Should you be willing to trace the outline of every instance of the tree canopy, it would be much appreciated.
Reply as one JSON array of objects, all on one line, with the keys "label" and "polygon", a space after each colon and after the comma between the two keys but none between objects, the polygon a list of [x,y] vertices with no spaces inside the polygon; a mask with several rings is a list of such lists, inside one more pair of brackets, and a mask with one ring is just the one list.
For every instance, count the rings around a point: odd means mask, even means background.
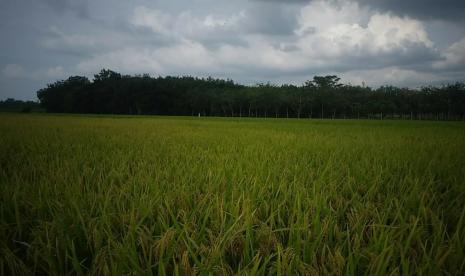
[{"label": "tree canopy", "polygon": [[421,89],[400,88],[392,86],[385,86],[375,89],[369,87],[341,84],[338,76],[317,76],[300,86],[261,84],[250,86],[240,85],[229,79],[197,78],[188,76],[178,77],[169,76],[163,77],[151,77],[147,75],[122,75],[111,70],[103,69],[91,80],[82,76],[72,76],[65,80],[57,81],[38,91],[37,95],[43,107],[49,112],[117,114],[199,115],[208,116],[269,117],[325,118],[391,118],[457,120],[465,118],[465,84],[461,83],[450,84],[439,87],[425,87]]},{"label": "tree canopy", "polygon": [[12,98],[9,98],[3,101],[0,101],[0,111],[11,112],[20,112],[27,113],[33,111],[40,111],[40,106],[38,102],[30,101],[26,101],[16,100]]}]

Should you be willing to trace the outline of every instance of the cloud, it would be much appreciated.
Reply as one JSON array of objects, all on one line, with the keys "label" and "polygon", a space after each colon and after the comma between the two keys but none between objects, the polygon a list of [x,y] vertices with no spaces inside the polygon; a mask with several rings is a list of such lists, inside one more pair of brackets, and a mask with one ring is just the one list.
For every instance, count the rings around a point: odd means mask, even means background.
[{"label": "cloud", "polygon": [[169,35],[171,33],[170,29],[175,20],[172,16],[162,11],[155,9],[150,9],[144,6],[140,6],[135,8],[133,18],[132,16],[131,23],[136,26],[150,28],[153,32],[161,34]]},{"label": "cloud", "polygon": [[290,4],[307,3],[311,1],[312,0],[252,0],[257,2],[272,3],[283,3]]},{"label": "cloud", "polygon": [[39,68],[35,70],[25,70],[21,65],[15,64],[7,64],[1,71],[2,75],[7,78],[17,79],[19,78],[23,79],[40,80],[45,79],[50,80],[54,80],[68,76],[67,73],[62,66],[57,66],[46,68]]},{"label": "cloud", "polygon": [[324,30],[332,26],[343,24],[356,24],[360,22],[366,22],[370,15],[368,9],[360,6],[355,2],[347,1],[325,1],[322,0],[318,1],[313,1],[301,9],[298,15],[298,22],[300,26],[297,32],[301,34],[306,31],[315,29]]},{"label": "cloud", "polygon": [[[109,67],[128,72],[146,72],[158,74],[241,74],[256,75],[277,77],[281,76],[306,73],[339,72],[384,68],[391,66],[400,66],[413,67],[418,64],[432,63],[439,58],[439,54],[421,22],[407,17],[401,17],[389,14],[373,13],[354,2],[338,2],[314,1],[301,9],[296,19],[296,25],[292,35],[285,40],[267,34],[238,32],[242,22],[247,20],[246,12],[234,13],[229,16],[222,16],[211,14],[201,17],[195,16],[188,12],[182,12],[176,15],[145,7],[136,7],[130,22],[137,27],[148,28],[156,35],[174,38],[169,45],[157,47],[150,45],[129,46],[105,53],[92,56],[80,62],[77,68],[84,71],[95,71],[102,67]],[[243,44],[231,43],[225,38],[243,41]],[[220,43],[213,49],[210,44],[215,39]]]},{"label": "cloud", "polygon": [[464,21],[463,12],[465,9],[465,1],[461,0],[387,0],[357,0],[360,4],[369,6],[381,12],[391,12],[401,16],[410,16],[416,18],[429,20],[433,19],[437,19],[449,21]]},{"label": "cloud", "polygon": [[40,45],[45,48],[49,50],[66,53],[79,55],[86,52],[93,52],[98,51],[98,49],[107,46],[106,40],[106,36],[104,37],[87,34],[68,34],[62,31],[56,26],[51,26],[48,31],[48,36],[44,38],[40,41]]},{"label": "cloud", "polygon": [[70,12],[82,18],[88,18],[90,13],[88,0],[38,0],[41,2],[52,8],[55,12],[61,13],[66,12]]},{"label": "cloud", "polygon": [[395,66],[391,66],[383,68],[366,70],[353,70],[343,73],[341,76],[342,81],[346,83],[350,83],[354,85],[360,85],[365,84],[374,87],[384,85],[394,85],[404,87],[411,87],[416,88],[429,85],[435,85],[444,83],[450,80],[447,76],[440,75],[430,72],[419,72],[414,70],[402,68]]},{"label": "cloud", "polygon": [[28,75],[27,77],[36,80],[42,80],[55,81],[59,79],[67,78],[69,76],[67,71],[61,66],[53,66],[55,67],[45,68],[40,68],[36,70],[29,74]]},{"label": "cloud", "polygon": [[3,76],[7,78],[20,78],[24,77],[24,70],[22,66],[17,64],[7,64],[1,71]]},{"label": "cloud", "polygon": [[366,80],[374,84],[387,82],[415,84],[419,82],[431,83],[429,80],[463,80],[465,68],[465,33],[461,13],[465,8],[465,1],[401,0],[293,0],[245,0],[157,1],[139,0],[129,1],[115,0],[83,1],[67,0],[6,0],[0,2],[0,35],[4,38],[0,63],[0,74],[3,87],[18,87],[17,83],[28,81],[31,87],[40,88],[48,82],[74,74],[90,76],[104,67],[131,74],[140,73],[229,77],[241,82],[269,81],[300,83],[316,74],[331,73]]},{"label": "cloud", "polygon": [[245,19],[241,20],[239,28],[242,32],[246,33],[270,35],[288,36],[293,34],[293,32],[297,25],[297,21],[296,14],[298,13],[299,7],[286,5],[282,3],[271,5],[260,3],[254,3],[244,11]]},{"label": "cloud", "polygon": [[206,48],[199,43],[187,40],[173,46],[159,48],[154,50],[146,48],[127,48],[92,57],[81,62],[76,66],[79,71],[90,72],[94,72],[104,67],[110,68],[124,72],[135,73],[147,72],[157,74],[170,74],[207,71],[214,70],[212,58]]},{"label": "cloud", "polygon": [[195,38],[200,39],[208,37],[223,37],[232,33],[237,33],[240,21],[244,19],[245,15],[244,11],[231,15],[227,17],[211,14],[201,17],[193,15],[190,11],[185,11],[175,15],[173,15],[157,9],[151,9],[144,6],[139,6],[135,8],[134,13],[130,21],[134,26],[148,28],[152,30],[156,34],[178,39],[187,38]]},{"label": "cloud", "polygon": [[52,52],[61,53],[77,56],[85,57],[90,55],[117,49],[122,45],[125,45],[132,42],[131,37],[127,34],[123,32],[118,32],[111,30],[104,31],[103,34],[97,32],[89,31],[81,33],[68,33],[55,26],[50,26],[46,33],[47,35],[40,40],[40,46]]},{"label": "cloud", "polygon": [[438,61],[434,64],[434,69],[447,70],[458,70],[465,71],[465,37],[459,41],[454,43],[445,50],[442,55],[442,60]]},{"label": "cloud", "polygon": [[[399,16],[407,16],[423,20],[439,20],[460,22],[465,24],[465,19],[463,16],[463,12],[465,9],[465,1],[461,0],[352,0],[363,6],[382,13],[389,12]],[[270,4],[281,4],[294,5],[298,4],[300,5],[307,4],[313,1],[319,1],[317,0],[253,0],[254,2],[258,2]],[[328,0],[327,3],[336,2],[349,2],[344,0]]]},{"label": "cloud", "polygon": [[340,2],[314,1],[302,9],[298,17],[299,28],[295,32],[297,36],[294,48],[299,49],[298,55],[308,60],[308,69],[317,68],[324,70],[343,70],[373,68],[379,68],[396,65],[406,65],[413,66],[417,63],[436,60],[439,54],[421,22],[407,17],[400,17],[388,14],[373,13],[354,2]]},{"label": "cloud", "polygon": [[208,13],[200,15],[187,10],[176,13],[168,13],[162,10],[150,8],[143,6],[136,7],[130,21],[131,24],[138,27],[147,28],[157,34],[176,38],[183,37],[194,38],[198,40],[210,41],[221,40],[231,42],[242,35],[257,34],[276,36],[281,36],[292,35],[297,24],[296,13],[298,9],[289,7],[285,5],[275,5],[271,6],[258,3],[253,3],[248,6],[229,13]]}]

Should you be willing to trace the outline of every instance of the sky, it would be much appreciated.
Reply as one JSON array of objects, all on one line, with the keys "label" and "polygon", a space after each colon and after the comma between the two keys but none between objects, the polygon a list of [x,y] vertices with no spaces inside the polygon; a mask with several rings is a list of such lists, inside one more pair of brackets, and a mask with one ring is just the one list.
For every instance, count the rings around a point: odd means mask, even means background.
[{"label": "sky", "polygon": [[336,74],[346,83],[371,86],[392,85],[414,88],[431,85],[438,85],[465,80],[465,0],[290,0],[285,1],[271,0],[151,0],[1,0],[0,5],[0,100],[12,97],[24,100],[36,100],[36,91],[50,83],[75,75],[91,77],[105,67],[124,74],[149,74],[153,76],[182,75],[205,77],[229,78],[243,84],[253,84],[261,82],[301,84],[315,75]]}]

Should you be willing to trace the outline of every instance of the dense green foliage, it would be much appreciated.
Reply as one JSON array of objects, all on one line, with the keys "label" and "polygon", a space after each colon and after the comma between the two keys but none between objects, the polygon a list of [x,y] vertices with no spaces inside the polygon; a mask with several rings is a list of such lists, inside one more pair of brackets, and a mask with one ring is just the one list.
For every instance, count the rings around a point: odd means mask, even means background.
[{"label": "dense green foliage", "polygon": [[7,99],[3,101],[0,101],[0,111],[9,112],[22,112],[27,113],[33,111],[37,111],[41,110],[40,104],[38,102],[17,100],[10,98]]},{"label": "dense green foliage", "polygon": [[389,86],[376,89],[365,87],[339,84],[339,79],[335,76],[315,77],[301,86],[288,85],[276,86],[265,84],[254,86],[239,85],[230,80],[204,79],[189,77],[163,77],[153,78],[147,75],[139,76],[125,76],[109,70],[103,70],[91,81],[84,77],[75,76],[49,85],[36,93],[42,104],[49,112],[119,114],[197,115],[210,116],[256,117],[357,118],[395,118],[414,119],[459,120],[465,119],[465,85],[461,83],[439,87],[426,87],[420,90],[414,90]]},{"label": "dense green foliage", "polygon": [[55,275],[78,274],[106,275],[189,274],[197,273],[266,275],[317,274],[381,275],[390,274],[457,275],[465,273],[465,125],[461,122],[257,119],[207,118],[16,115],[0,114],[0,274],[40,274]]}]

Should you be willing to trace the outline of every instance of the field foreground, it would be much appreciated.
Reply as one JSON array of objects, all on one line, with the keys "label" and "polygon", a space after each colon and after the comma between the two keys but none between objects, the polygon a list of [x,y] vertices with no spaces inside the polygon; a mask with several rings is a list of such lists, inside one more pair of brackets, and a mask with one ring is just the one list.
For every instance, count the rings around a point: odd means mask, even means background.
[{"label": "field foreground", "polygon": [[232,119],[33,115],[0,114],[0,274],[7,274],[112,274],[244,274],[257,275],[280,274],[424,274],[465,274],[465,124],[461,122],[444,122]]}]

